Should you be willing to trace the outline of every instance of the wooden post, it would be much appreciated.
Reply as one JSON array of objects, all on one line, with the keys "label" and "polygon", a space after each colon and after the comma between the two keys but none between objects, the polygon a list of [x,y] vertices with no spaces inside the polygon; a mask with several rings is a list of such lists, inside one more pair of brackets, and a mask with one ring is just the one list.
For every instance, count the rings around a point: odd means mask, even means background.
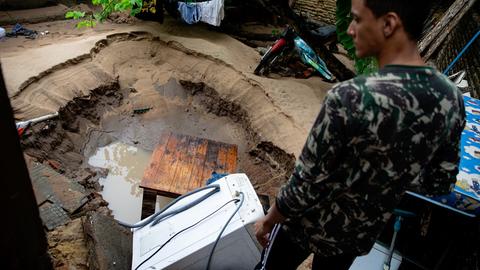
[{"label": "wooden post", "polygon": [[0,168],[2,183],[2,187],[0,193],[0,211],[2,214],[2,221],[0,229],[1,239],[0,243],[2,252],[1,269],[52,269],[52,265],[47,251],[48,245],[44,230],[40,216],[26,164],[23,155],[14,121],[13,113],[3,78],[0,65],[0,130],[2,134],[2,150],[0,156]]},{"label": "wooden post", "polygon": [[144,189],[142,201],[142,207],[141,218],[142,220],[155,213],[155,208],[157,193],[153,190],[148,189]]},{"label": "wooden post", "polygon": [[430,58],[447,36],[460,21],[466,13],[472,7],[476,0],[456,0],[448,9],[440,20],[435,26],[431,32],[430,32],[421,39],[419,43],[419,52],[423,55],[425,60],[429,60]]}]

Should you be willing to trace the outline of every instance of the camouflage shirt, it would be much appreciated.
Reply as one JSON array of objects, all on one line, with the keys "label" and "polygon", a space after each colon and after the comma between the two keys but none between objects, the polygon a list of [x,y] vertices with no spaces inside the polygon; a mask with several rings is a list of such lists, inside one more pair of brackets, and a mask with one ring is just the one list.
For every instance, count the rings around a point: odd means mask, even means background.
[{"label": "camouflage shirt", "polygon": [[408,186],[415,184],[425,194],[435,195],[450,192],[458,172],[460,138],[465,122],[465,114],[462,95],[448,79],[433,68],[390,65],[371,75],[358,77],[339,84],[329,91],[300,156],[296,163],[294,171],[287,184],[282,187],[276,199],[277,208],[287,219],[284,226],[296,242],[321,256],[328,256],[344,253],[358,255],[368,253]]}]

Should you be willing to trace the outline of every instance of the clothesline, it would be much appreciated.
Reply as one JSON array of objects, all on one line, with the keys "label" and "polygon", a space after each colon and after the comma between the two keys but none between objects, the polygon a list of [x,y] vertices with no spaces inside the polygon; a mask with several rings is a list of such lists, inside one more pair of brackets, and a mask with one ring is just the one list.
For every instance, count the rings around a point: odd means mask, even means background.
[{"label": "clothesline", "polygon": [[192,3],[205,2],[209,2],[213,0],[175,0],[178,2]]},{"label": "clothesline", "polygon": [[212,0],[208,1],[192,1],[188,2],[178,1],[178,10],[180,13],[182,18],[185,22],[189,24],[193,24],[201,21],[215,26],[220,26],[221,22],[224,17],[224,0]]},{"label": "clothesline", "polygon": [[166,2],[174,3],[177,2],[190,3],[194,3],[207,2],[214,1],[212,0],[166,0]]}]

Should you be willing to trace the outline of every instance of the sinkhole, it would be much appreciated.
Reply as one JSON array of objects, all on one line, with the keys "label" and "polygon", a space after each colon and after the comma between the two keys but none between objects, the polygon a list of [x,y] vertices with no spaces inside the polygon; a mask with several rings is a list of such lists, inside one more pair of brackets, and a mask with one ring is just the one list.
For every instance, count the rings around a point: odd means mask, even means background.
[{"label": "sinkhole", "polygon": [[[157,39],[137,33],[133,34],[116,35],[98,43],[91,53],[55,67],[23,84],[20,92],[11,99],[17,116],[24,119],[58,110],[60,117],[33,125],[25,134],[22,143],[25,153],[36,161],[51,165],[59,173],[83,186],[89,193],[89,202],[71,215],[80,216],[89,210],[110,212],[117,220],[132,223],[140,220],[142,195],[142,190],[139,185],[161,135],[168,132],[216,141],[237,146],[237,172],[246,173],[258,193],[273,197],[292,170],[294,161],[293,155],[286,153],[270,142],[263,140],[252,123],[242,102],[227,99],[210,85],[232,85],[231,79],[235,79],[232,89],[239,92],[248,84],[249,93],[260,92],[259,86],[241,78],[234,69],[211,58],[180,50],[176,44],[166,44]],[[156,207],[161,208],[172,199],[158,198]]]},{"label": "sinkhole", "polygon": [[[138,222],[141,218],[142,190],[139,185],[161,135],[166,132],[172,132],[234,145],[238,146],[237,171],[246,173],[254,186],[260,194],[273,196],[290,168],[280,162],[282,153],[270,144],[256,141],[256,133],[250,129],[239,108],[226,112],[225,106],[217,107],[222,101],[214,95],[214,91],[203,84],[181,81],[172,78],[165,84],[155,86],[151,92],[129,87],[121,89],[119,83],[95,90],[87,97],[76,97],[60,110],[59,118],[38,124],[27,130],[23,143],[26,153],[40,161],[54,161],[61,173],[100,194],[115,219],[130,223]],[[157,211],[173,199],[166,197],[158,196],[156,207]],[[103,204],[98,203],[84,210],[91,210]]]}]

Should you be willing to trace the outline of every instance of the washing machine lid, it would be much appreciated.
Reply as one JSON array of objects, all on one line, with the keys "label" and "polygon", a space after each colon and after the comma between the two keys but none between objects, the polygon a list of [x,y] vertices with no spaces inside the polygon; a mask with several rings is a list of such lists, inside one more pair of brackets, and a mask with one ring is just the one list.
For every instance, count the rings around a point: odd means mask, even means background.
[{"label": "washing machine lid", "polygon": [[[225,236],[254,222],[263,216],[263,210],[259,200],[246,174],[231,174],[213,183],[220,186],[220,191],[189,209],[164,220],[153,227],[149,225],[133,230],[133,248],[132,269],[134,269],[147,258],[152,256],[140,269],[154,266],[158,269],[162,269],[213,243],[229,218],[234,212],[237,207],[237,203],[231,202],[212,215],[210,215],[227,202],[238,197],[238,192],[242,192],[244,196],[244,202],[241,208],[235,215],[222,235]],[[174,210],[185,205],[206,194],[211,190],[204,190],[183,199],[169,209]],[[208,216],[210,216],[193,227],[180,233],[179,232]],[[164,246],[158,251],[162,245]]]}]

